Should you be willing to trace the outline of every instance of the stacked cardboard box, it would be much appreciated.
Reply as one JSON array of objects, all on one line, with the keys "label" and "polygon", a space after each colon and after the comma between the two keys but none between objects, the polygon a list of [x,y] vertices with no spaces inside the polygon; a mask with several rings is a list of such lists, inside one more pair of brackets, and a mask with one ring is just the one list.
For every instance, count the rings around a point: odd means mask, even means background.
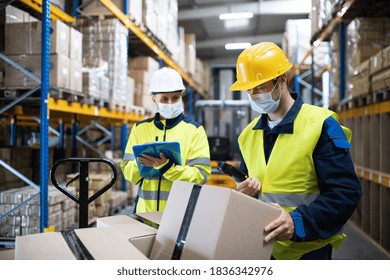
[{"label": "stacked cardboard box", "polygon": [[351,21],[347,27],[347,54],[350,54],[349,58],[351,67],[355,67],[377,53],[387,45],[389,44],[390,35],[388,29],[387,29],[390,25],[390,19],[381,17],[371,18],[365,18],[361,17],[355,19]]},{"label": "stacked cardboard box", "polygon": [[[119,105],[124,106],[127,99],[127,38],[128,32],[127,28],[122,25],[118,19],[108,19],[104,20],[79,21],[80,29],[83,34],[83,66],[90,68],[98,68],[103,67],[103,61],[107,62],[107,74],[101,76],[108,76],[109,86],[109,94],[108,101],[114,106]],[[108,81],[104,78],[100,80],[101,98],[106,100],[104,94],[104,83]]]},{"label": "stacked cardboard box", "polygon": [[134,105],[142,107],[152,112],[155,112],[155,106],[151,96],[149,92],[149,87],[151,78],[154,73],[159,69],[159,65],[157,61],[150,57],[129,57],[129,64],[128,75],[134,79]]},{"label": "stacked cardboard box", "polygon": [[186,33],[185,36],[184,40],[185,44],[185,70],[192,75],[195,75],[196,69],[196,35],[192,33]]},{"label": "stacked cardboard box", "polygon": [[[12,238],[16,236],[37,233],[40,231],[40,216],[39,197],[33,200],[28,204],[13,212],[0,222],[0,236]],[[0,193],[0,214],[9,211],[22,202],[34,196],[37,192],[36,190],[30,187],[24,187],[20,188],[16,188],[1,192]]]},{"label": "stacked cardboard box", "polygon": [[[1,192],[0,193],[0,213],[5,213],[26,200],[35,196],[37,197],[26,205],[14,211],[8,216],[0,222],[1,226],[0,235],[2,237],[12,237],[36,233],[40,232],[40,201],[38,191],[31,187],[28,186],[20,188],[16,188]],[[72,204],[73,202],[53,186],[49,186],[48,191],[48,226],[54,226],[56,231],[60,231],[73,226],[75,220],[74,209]],[[75,188],[71,187],[67,190],[73,193]],[[63,219],[65,215],[66,220]]]},{"label": "stacked cardboard box", "polygon": [[372,76],[371,79],[372,84],[372,88],[374,92],[381,91],[387,88],[390,88],[390,45],[389,45],[375,55],[370,58],[371,65],[370,72]]},{"label": "stacked cardboard box", "polygon": [[[70,28],[64,23],[58,20],[51,22],[50,45],[50,87],[56,87],[78,91],[82,91],[81,66],[81,35],[77,30]],[[5,54],[11,59],[25,68],[37,77],[41,76],[41,41],[42,22],[29,22],[27,23],[14,23],[6,24],[5,33],[7,39],[5,45]],[[35,86],[38,83],[7,64],[5,67],[5,79],[4,83],[6,87],[27,88]]]}]

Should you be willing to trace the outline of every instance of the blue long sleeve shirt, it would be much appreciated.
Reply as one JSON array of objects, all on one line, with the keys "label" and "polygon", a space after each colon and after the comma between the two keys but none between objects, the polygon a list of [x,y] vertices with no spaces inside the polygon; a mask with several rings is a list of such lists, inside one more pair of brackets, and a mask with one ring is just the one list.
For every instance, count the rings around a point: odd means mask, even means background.
[{"label": "blue long sleeve shirt", "polygon": [[[295,228],[295,232],[292,240],[298,242],[329,238],[340,231],[342,227],[348,220],[356,208],[362,193],[360,183],[357,177],[353,163],[348,149],[350,146],[347,140],[342,140],[335,134],[340,133],[341,128],[337,121],[330,117],[323,124],[322,131],[313,154],[313,159],[318,179],[320,194],[317,199],[308,205],[300,205],[293,211],[289,213],[293,219]],[[267,163],[272,151],[273,147],[279,134],[288,133],[293,133],[294,121],[303,103],[302,99],[298,97],[289,111],[280,123],[271,130],[268,126],[267,120],[268,116],[264,114],[254,128],[264,130],[264,150]],[[247,168],[245,163],[242,158],[240,169],[248,174]]]}]

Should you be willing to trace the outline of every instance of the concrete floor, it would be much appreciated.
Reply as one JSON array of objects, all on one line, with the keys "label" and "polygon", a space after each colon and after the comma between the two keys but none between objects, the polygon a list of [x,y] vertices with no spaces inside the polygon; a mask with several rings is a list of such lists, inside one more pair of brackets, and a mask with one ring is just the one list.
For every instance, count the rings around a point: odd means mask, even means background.
[{"label": "concrete floor", "polygon": [[359,228],[350,222],[345,225],[344,232],[347,236],[347,238],[342,246],[339,251],[335,250],[333,252],[333,259],[336,260],[390,260],[390,253],[383,251],[385,250],[375,243]]}]

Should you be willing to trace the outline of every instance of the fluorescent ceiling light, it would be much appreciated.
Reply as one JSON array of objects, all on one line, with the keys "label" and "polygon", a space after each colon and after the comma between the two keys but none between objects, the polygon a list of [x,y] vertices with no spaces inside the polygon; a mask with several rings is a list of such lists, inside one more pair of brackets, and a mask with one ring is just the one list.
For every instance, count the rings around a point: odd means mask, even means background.
[{"label": "fluorescent ceiling light", "polygon": [[224,13],[219,15],[219,19],[222,20],[238,19],[251,18],[253,17],[253,13],[251,12],[239,12],[235,13]]},{"label": "fluorescent ceiling light", "polygon": [[253,44],[246,42],[244,43],[229,43],[225,44],[225,48],[226,50],[230,50],[245,49],[251,46]]},{"label": "fluorescent ceiling light", "polygon": [[233,20],[229,20],[223,21],[223,26],[224,24],[225,29],[230,30],[244,29],[248,27],[250,24],[250,20],[248,19],[237,19]]}]

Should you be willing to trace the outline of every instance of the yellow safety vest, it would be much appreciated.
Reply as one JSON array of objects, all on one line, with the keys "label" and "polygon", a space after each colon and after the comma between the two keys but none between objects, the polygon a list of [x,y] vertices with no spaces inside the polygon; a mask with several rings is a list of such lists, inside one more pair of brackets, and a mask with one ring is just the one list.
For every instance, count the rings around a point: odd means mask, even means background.
[{"label": "yellow safety vest", "polygon": [[[238,140],[243,157],[249,173],[249,177],[257,178],[262,182],[261,195],[261,199],[266,202],[274,202],[278,203],[287,211],[291,211],[301,204],[307,205],[316,199],[320,192],[312,154],[320,137],[324,121],[330,116],[338,120],[337,115],[333,112],[323,108],[306,104],[303,104],[294,121],[294,130],[292,134],[280,134],[275,143],[267,164],[265,160],[263,130],[253,130],[253,128],[259,120],[261,116],[252,121],[243,131],[240,135]],[[343,234],[337,234],[329,238],[307,242],[281,241],[277,241],[273,248],[273,256],[277,259],[299,259],[305,254],[330,244],[334,247],[339,249],[346,236]],[[344,132],[350,140],[352,131],[342,126]]]},{"label": "yellow safety vest", "polygon": [[[138,193],[136,212],[164,211],[173,181],[178,180],[192,182],[198,184],[204,184],[208,179],[211,173],[210,158],[210,151],[206,133],[203,127],[182,114],[173,120],[168,121],[172,124],[167,126],[166,120],[161,121],[156,117],[142,121],[133,126],[128,141],[123,159],[120,165],[125,179],[135,184],[139,183],[140,187]],[[149,143],[155,141],[180,142],[181,158],[183,165],[173,165],[161,176],[153,178],[142,178],[138,170],[132,149],[133,145]]]}]

